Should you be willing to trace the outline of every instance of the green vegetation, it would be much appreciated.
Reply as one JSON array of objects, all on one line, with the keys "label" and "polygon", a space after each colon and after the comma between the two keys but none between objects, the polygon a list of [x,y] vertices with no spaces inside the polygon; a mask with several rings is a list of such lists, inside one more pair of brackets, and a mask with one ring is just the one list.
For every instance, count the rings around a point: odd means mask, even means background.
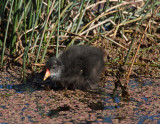
[{"label": "green vegetation", "polygon": [[[7,56],[11,56],[16,63],[19,59],[23,59],[22,66],[23,77],[25,81],[26,69],[29,66],[33,67],[34,72],[36,69],[35,63],[44,63],[47,52],[49,56],[48,50],[52,50],[52,55],[56,54],[58,56],[59,49],[72,45],[89,44],[96,45],[104,49],[109,54],[106,49],[117,49],[121,49],[122,52],[117,54],[118,56],[112,58],[111,63],[116,62],[114,63],[121,62],[126,63],[132,60],[129,56],[133,57],[136,53],[136,50],[140,51],[140,56],[144,56],[144,51],[147,55],[147,53],[150,49],[156,52],[160,52],[158,51],[160,44],[160,37],[158,33],[160,30],[159,20],[160,18],[159,0],[130,0],[129,2],[122,0],[113,1],[111,0],[103,0],[99,1],[89,0],[47,0],[33,0],[0,0],[0,51],[1,69],[4,65],[7,60]],[[160,67],[160,58],[158,54],[154,61],[152,58],[151,64],[157,65],[157,67]],[[144,47],[139,49],[138,48],[138,44]],[[128,55],[125,60],[124,59],[126,55]],[[126,52],[124,56],[124,51]]]}]

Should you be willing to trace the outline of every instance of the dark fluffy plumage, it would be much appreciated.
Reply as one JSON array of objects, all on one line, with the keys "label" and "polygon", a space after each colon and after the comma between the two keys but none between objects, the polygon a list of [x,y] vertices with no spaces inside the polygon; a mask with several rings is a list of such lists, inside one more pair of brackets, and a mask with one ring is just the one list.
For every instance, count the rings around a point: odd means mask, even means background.
[{"label": "dark fluffy plumage", "polygon": [[100,73],[101,73],[104,68],[104,64],[103,53],[99,48],[87,46],[72,46],[61,54],[58,58],[52,57],[50,58],[46,64],[46,68],[49,69],[52,82],[59,86],[62,86],[63,88],[80,89],[84,90],[88,89],[92,89],[96,88],[96,84],[99,80]]}]

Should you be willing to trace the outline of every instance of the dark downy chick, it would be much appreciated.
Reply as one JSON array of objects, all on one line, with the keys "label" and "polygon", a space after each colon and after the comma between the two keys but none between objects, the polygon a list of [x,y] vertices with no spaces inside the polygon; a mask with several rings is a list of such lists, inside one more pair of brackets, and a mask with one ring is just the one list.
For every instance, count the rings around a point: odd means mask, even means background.
[{"label": "dark downy chick", "polygon": [[64,88],[75,89],[87,90],[88,89],[95,89],[99,80],[100,73],[102,72],[104,68],[104,64],[103,53],[100,49],[95,47],[86,46],[82,45],[84,46],[73,46],[68,49],[61,54],[58,58],[52,57],[50,58],[46,64],[46,73],[44,79],[45,80],[50,76],[52,82],[56,84],[56,85]]}]

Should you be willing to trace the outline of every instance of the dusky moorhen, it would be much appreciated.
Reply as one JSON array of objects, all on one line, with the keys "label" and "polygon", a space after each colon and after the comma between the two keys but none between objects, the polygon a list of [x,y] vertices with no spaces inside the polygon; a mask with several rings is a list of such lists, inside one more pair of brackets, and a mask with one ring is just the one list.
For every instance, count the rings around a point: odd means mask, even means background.
[{"label": "dusky moorhen", "polygon": [[88,46],[83,45],[79,46],[72,46],[70,47],[65,51],[57,58],[55,57],[51,57],[46,64],[46,72],[44,78],[45,81],[49,76],[50,78],[52,83],[59,87],[59,86],[63,88],[87,90],[88,89],[95,89],[99,80],[100,73],[102,72],[104,68],[104,64],[103,53],[99,48]]}]

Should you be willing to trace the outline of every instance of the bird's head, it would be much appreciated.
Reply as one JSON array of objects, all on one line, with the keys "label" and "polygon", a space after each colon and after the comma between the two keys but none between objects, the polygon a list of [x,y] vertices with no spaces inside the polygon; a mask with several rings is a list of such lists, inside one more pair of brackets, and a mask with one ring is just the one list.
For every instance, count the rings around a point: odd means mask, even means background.
[{"label": "bird's head", "polygon": [[61,76],[62,76],[62,72],[64,68],[64,67],[61,61],[55,57],[51,57],[46,64],[46,72],[43,80],[45,81],[48,77],[51,77],[52,80],[60,80]]}]

